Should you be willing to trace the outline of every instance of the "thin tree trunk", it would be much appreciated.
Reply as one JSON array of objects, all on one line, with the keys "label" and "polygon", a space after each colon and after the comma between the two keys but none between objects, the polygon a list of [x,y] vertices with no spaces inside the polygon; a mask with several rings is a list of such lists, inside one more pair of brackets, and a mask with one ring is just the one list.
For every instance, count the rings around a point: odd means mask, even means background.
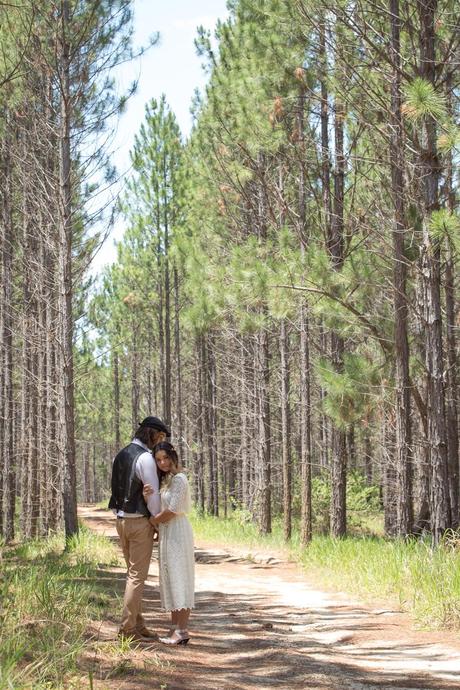
[{"label": "thin tree trunk", "polygon": [[364,454],[365,458],[364,463],[366,482],[368,486],[373,486],[373,473],[372,452],[372,448],[370,436],[369,431],[366,429],[364,433]]},{"label": "thin tree trunk", "polygon": [[165,309],[164,313],[165,357],[164,365],[165,369],[164,375],[165,379],[165,396],[164,411],[165,421],[167,425],[171,425],[171,311],[170,304],[171,300],[170,277],[169,254],[169,246],[170,242],[169,235],[169,224],[166,175],[167,171],[167,164],[165,158],[163,162],[164,181],[163,179],[164,191],[164,253],[164,299]]},{"label": "thin tree trunk", "polygon": [[404,164],[403,147],[403,128],[401,112],[400,55],[400,35],[401,21],[399,11],[399,0],[390,0],[389,4],[391,25],[391,50],[393,67],[391,102],[391,145],[390,149],[392,190],[392,198],[394,210],[393,255],[394,343],[396,378],[396,448],[397,488],[396,492],[397,510],[397,532],[399,536],[405,536],[411,533],[413,526],[412,485],[411,402],[409,364],[409,346],[407,332],[408,313],[406,292],[407,263],[404,247],[406,229],[405,224],[403,168]]},{"label": "thin tree trunk", "polygon": [[132,348],[131,357],[132,361],[131,364],[131,405],[132,431],[134,432],[140,421],[140,408],[139,373],[138,369],[139,365],[138,338],[138,325],[133,321],[132,324]]},{"label": "thin tree trunk", "polygon": [[259,467],[261,484],[260,489],[260,529],[263,534],[271,533],[271,475],[270,412],[269,387],[270,383],[269,366],[269,343],[267,329],[261,329],[257,336],[257,347],[256,351],[257,363],[257,385],[258,417],[259,424],[258,433],[259,455],[258,463]]},{"label": "thin tree trunk", "polygon": [[[422,137],[419,166],[422,183],[423,202],[424,206],[423,241],[421,261],[421,268],[423,280],[423,294],[426,353],[426,367],[428,379],[428,436],[431,458],[431,515],[434,544],[438,544],[444,531],[451,526],[451,516],[448,475],[447,436],[443,375],[444,367],[442,332],[441,296],[440,291],[441,281],[440,268],[441,254],[439,240],[431,236],[430,227],[431,214],[439,208],[438,190],[439,178],[439,162],[437,152],[436,120],[430,115],[425,115],[422,124]],[[435,20],[437,8],[437,0],[426,0],[419,5],[421,76],[436,88]]]},{"label": "thin tree trunk", "polygon": [[2,455],[2,476],[0,480],[2,484],[0,511],[2,515],[2,528],[0,532],[8,542],[14,539],[15,529],[14,521],[15,513],[15,449],[14,424],[13,358],[12,277],[13,253],[13,228],[11,212],[11,162],[7,144],[3,161],[4,171],[4,179],[2,183],[3,202],[2,207],[3,216],[2,221],[2,348],[2,370],[1,374],[2,388],[0,392],[2,399],[2,444],[0,448]]},{"label": "thin tree trunk", "polygon": [[175,352],[175,372],[176,380],[175,413],[177,422],[176,429],[180,454],[182,456],[184,449],[183,414],[182,387],[182,371],[181,350],[180,327],[179,278],[177,268],[174,266],[174,330]]},{"label": "thin tree trunk", "polygon": [[248,347],[249,339],[242,338],[240,354],[241,374],[242,405],[241,410],[241,498],[242,504],[246,509],[249,504],[249,474],[250,452],[250,431],[249,427],[250,421],[250,410],[251,408],[249,370],[248,361]]},{"label": "thin tree trunk", "polygon": [[[345,168],[344,145],[344,126],[345,110],[343,105],[336,95],[335,110],[335,156],[336,160],[334,175],[334,209],[328,246],[333,270],[340,272],[343,262],[344,206],[344,182]],[[346,451],[346,436],[343,430],[333,424],[331,436],[331,449],[332,453],[331,470],[332,489],[331,494],[331,532],[334,537],[344,536],[346,532],[346,470],[347,466]],[[331,335],[331,358],[336,371],[340,372],[343,368],[344,342],[341,336],[334,332]]]},{"label": "thin tree trunk", "polygon": [[196,442],[195,465],[195,482],[195,498],[201,512],[204,513],[205,507],[205,485],[204,478],[205,474],[204,461],[204,433],[205,399],[206,395],[204,385],[204,375],[203,336],[201,335],[196,337],[195,353],[196,369],[198,373],[198,385],[195,399],[196,403],[194,411]]},{"label": "thin tree trunk", "polygon": [[59,229],[60,233],[59,272],[61,333],[60,331],[62,398],[60,408],[61,445],[65,469],[63,487],[64,520],[66,540],[78,531],[76,487],[76,473],[74,427],[73,333],[72,294],[72,241],[73,237],[72,216],[72,194],[70,144],[71,102],[70,79],[70,46],[69,41],[70,25],[69,0],[61,0],[60,70],[61,82],[60,163],[60,218]]},{"label": "thin tree trunk", "polygon": [[281,361],[281,407],[282,429],[282,467],[283,489],[283,529],[285,541],[290,541],[292,530],[292,485],[291,430],[290,389],[290,353],[289,332],[285,319],[282,319],[280,327],[280,337],[279,341]]},{"label": "thin tree trunk", "polygon": [[[266,325],[257,332],[256,349],[256,368],[257,376],[256,384],[257,396],[258,434],[258,465],[260,484],[260,529],[263,534],[271,533],[272,529],[271,498],[271,439],[270,398],[270,355],[268,331],[268,309],[265,303],[259,310]],[[264,154],[259,152],[259,166],[260,178],[257,189],[257,231],[259,240],[267,240],[267,194],[265,177],[266,159]]]},{"label": "thin tree trunk", "polygon": [[112,356],[113,370],[113,383],[114,405],[114,430],[115,444],[116,448],[120,448],[121,444],[120,429],[120,387],[119,364],[119,357],[118,352],[114,351]]},{"label": "thin tree trunk", "polygon": [[[446,242],[445,296],[446,316],[447,386],[446,385],[447,397],[448,461],[451,516],[452,528],[457,529],[460,523],[459,502],[459,475],[460,469],[458,419],[458,366],[456,336],[455,274],[455,264],[454,251],[451,238],[447,236]],[[446,179],[447,199],[448,210],[453,214],[456,207],[456,196],[453,181],[453,167],[452,154],[449,154]],[[452,116],[452,97],[451,88],[448,88],[448,99],[450,115]]]},{"label": "thin tree trunk", "polygon": [[[300,380],[300,458],[301,480],[301,508],[300,539],[302,544],[306,545],[311,541],[312,535],[311,477],[311,405],[310,382],[310,365],[309,318],[307,304],[302,304],[300,312],[300,350],[299,354]],[[301,151],[299,173],[299,189],[298,187],[300,240],[301,253],[303,257],[308,244],[308,235],[306,219],[305,159],[306,155],[304,130],[305,124],[305,94],[303,84],[300,90],[298,106],[298,125],[299,139]]]}]

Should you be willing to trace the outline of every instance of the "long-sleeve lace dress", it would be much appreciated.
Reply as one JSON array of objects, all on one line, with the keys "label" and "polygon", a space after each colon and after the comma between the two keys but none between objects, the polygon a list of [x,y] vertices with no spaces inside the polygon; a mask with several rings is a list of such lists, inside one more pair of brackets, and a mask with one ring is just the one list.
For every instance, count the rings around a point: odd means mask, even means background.
[{"label": "long-sleeve lace dress", "polygon": [[178,473],[172,477],[170,484],[166,488],[161,490],[161,509],[176,512],[176,516],[167,522],[159,524],[159,573],[161,606],[166,611],[194,608],[194,545],[192,528],[186,515],[191,509],[190,491],[187,478],[184,473]]}]

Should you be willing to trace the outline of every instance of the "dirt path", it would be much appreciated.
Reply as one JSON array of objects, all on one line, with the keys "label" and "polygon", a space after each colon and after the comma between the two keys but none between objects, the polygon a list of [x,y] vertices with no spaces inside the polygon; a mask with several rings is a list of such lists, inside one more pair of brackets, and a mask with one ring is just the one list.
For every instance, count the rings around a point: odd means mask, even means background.
[{"label": "dirt path", "polygon": [[[191,631],[193,636],[188,646],[168,649],[158,643],[141,646],[121,671],[112,678],[109,687],[113,690],[260,690],[284,688],[292,690],[361,690],[398,688],[408,690],[460,690],[460,641],[457,635],[413,631],[407,615],[383,609],[373,609],[345,595],[317,590],[308,583],[296,565],[273,557],[263,562],[248,561],[235,551],[198,543],[196,551],[197,608],[192,617]],[[146,616],[149,626],[160,631],[165,630],[166,618],[159,608],[157,562],[153,559],[146,594]],[[90,527],[110,537],[116,537],[113,517],[107,512],[84,507],[80,509],[80,515]],[[124,571],[119,568],[104,573],[108,584],[122,593],[124,584]],[[100,640],[108,639],[116,634],[116,619],[99,629]]]}]

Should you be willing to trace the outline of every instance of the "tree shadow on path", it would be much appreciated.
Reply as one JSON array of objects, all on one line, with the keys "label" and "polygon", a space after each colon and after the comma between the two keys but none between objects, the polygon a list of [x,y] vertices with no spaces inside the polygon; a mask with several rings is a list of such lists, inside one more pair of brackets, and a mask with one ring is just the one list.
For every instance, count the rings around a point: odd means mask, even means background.
[{"label": "tree shadow on path", "polygon": [[[130,667],[117,674],[115,690],[267,690],[271,688],[297,690],[361,690],[398,688],[402,690],[460,690],[460,668],[452,668],[445,650],[410,637],[403,640],[386,636],[388,624],[364,606],[337,602],[309,607],[284,604],[279,589],[271,593],[272,583],[282,583],[284,571],[277,565],[259,569],[243,558],[227,558],[226,554],[200,547],[198,551],[196,608],[191,617],[191,642],[186,646],[168,648],[157,642],[141,644],[128,652]],[[156,564],[154,563],[145,589],[144,606],[147,625],[162,634],[167,626],[169,616],[160,610]],[[125,575],[123,568],[99,571],[99,584],[121,599],[124,591]],[[108,644],[116,633],[119,611],[112,611],[99,634],[99,642]],[[105,521],[98,516],[92,524],[101,533]],[[105,518],[106,533],[114,529]],[[105,690],[109,685],[96,685]],[[435,664],[436,672],[429,672]]]}]

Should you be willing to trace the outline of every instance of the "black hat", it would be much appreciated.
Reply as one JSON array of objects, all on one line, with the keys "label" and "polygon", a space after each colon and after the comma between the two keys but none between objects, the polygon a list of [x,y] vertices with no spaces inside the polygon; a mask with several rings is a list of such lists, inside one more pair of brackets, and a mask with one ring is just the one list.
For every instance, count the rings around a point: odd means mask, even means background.
[{"label": "black hat", "polygon": [[141,422],[139,424],[140,427],[146,427],[153,428],[161,432],[165,433],[167,437],[171,437],[171,433],[164,423],[157,417],[153,416],[148,416]]}]

